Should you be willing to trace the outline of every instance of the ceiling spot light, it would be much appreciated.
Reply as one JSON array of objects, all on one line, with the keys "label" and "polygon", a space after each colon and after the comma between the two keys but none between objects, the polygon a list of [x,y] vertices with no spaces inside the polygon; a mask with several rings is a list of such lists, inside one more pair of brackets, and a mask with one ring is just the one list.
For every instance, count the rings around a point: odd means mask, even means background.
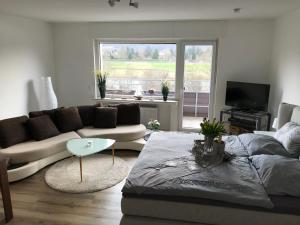
[{"label": "ceiling spot light", "polygon": [[[136,1],[133,2],[132,0],[129,1],[129,6],[131,6],[137,8],[139,7],[139,3]],[[108,4],[112,7],[114,7],[116,3],[116,2],[120,2],[120,0],[108,0]]]},{"label": "ceiling spot light", "polygon": [[240,13],[242,9],[243,8],[234,8],[233,11],[235,13]]},{"label": "ceiling spot light", "polygon": [[130,6],[137,8],[139,7],[139,3],[137,2],[132,2],[132,0],[130,0],[129,5]]},{"label": "ceiling spot light", "polygon": [[114,7],[116,2],[120,2],[120,0],[108,0],[109,5],[112,7]]}]

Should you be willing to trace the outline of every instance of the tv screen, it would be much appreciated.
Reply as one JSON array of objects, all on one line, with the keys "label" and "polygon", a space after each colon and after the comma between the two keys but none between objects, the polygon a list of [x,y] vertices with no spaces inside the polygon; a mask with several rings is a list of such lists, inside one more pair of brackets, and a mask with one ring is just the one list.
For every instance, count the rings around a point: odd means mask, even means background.
[{"label": "tv screen", "polygon": [[232,107],[237,109],[248,110],[263,111],[267,111],[268,105],[270,86],[271,85],[265,84],[247,83],[241,82],[227,81],[226,99],[225,104]]}]

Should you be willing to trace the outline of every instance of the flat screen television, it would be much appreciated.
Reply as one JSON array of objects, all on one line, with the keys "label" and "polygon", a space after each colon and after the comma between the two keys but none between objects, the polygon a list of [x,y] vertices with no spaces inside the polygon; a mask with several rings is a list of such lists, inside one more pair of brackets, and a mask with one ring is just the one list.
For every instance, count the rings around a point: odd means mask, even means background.
[{"label": "flat screen television", "polygon": [[235,109],[239,110],[262,111],[267,111],[269,98],[270,85],[266,84],[248,83],[231,81],[227,81],[226,97],[225,104],[234,108]]}]

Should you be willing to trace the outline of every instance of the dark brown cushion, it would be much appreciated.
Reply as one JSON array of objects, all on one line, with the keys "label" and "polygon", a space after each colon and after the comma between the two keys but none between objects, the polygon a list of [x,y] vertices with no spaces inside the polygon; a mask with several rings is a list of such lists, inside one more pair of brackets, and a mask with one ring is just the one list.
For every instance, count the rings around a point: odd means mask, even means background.
[{"label": "dark brown cushion", "polygon": [[57,126],[60,132],[64,133],[77,130],[83,128],[83,125],[77,108],[75,107],[72,107],[68,108],[64,108],[57,111],[56,111],[55,115],[57,122]]},{"label": "dark brown cushion", "polygon": [[16,144],[24,142],[30,140],[30,136],[26,128],[26,122],[28,121],[28,117],[26,116],[20,116],[22,117],[18,117],[2,120],[0,122],[0,144],[1,148],[6,148]]},{"label": "dark brown cushion", "polygon": [[94,123],[94,112],[95,108],[100,107],[103,105],[100,103],[98,103],[94,105],[79,106],[77,107],[83,124],[85,126],[92,126]]},{"label": "dark brown cushion", "polygon": [[140,124],[140,107],[138,103],[131,103],[129,104],[110,105],[108,106],[111,107],[116,107],[118,111],[117,116],[117,124],[120,125],[133,125]]},{"label": "dark brown cushion", "polygon": [[60,133],[55,125],[51,119],[48,115],[43,115],[45,116],[34,117],[36,118],[30,118],[27,122],[27,127],[31,137],[35,140],[39,141],[52,137],[59,135]]},{"label": "dark brown cushion", "polygon": [[94,127],[97,128],[116,128],[117,122],[117,108],[107,107],[103,107],[99,108],[96,108],[95,110],[95,114]]},{"label": "dark brown cushion", "polygon": [[64,108],[65,107],[61,107],[59,108],[48,110],[37,111],[29,112],[29,118],[33,118],[45,115],[51,116],[50,117],[56,126],[57,126],[56,112]]}]

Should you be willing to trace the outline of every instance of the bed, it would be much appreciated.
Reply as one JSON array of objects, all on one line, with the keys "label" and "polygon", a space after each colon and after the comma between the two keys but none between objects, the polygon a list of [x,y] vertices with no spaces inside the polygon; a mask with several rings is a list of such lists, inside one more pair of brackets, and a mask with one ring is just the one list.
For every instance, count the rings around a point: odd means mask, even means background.
[{"label": "bed", "polygon": [[[195,165],[190,150],[194,140],[201,138],[196,134],[185,134],[173,132],[159,133],[152,135],[139,157],[134,167],[130,173],[122,190],[123,194],[121,205],[123,216],[121,224],[125,225],[144,224],[176,224],[180,225],[191,224],[220,224],[225,225],[246,224],[276,224],[300,224],[300,198],[282,195],[270,195],[264,183],[261,175],[255,166],[263,161],[268,161],[272,164],[273,158],[270,162],[268,149],[276,150],[276,146],[265,136],[255,141],[256,145],[246,146],[254,136],[231,136],[226,139],[226,151],[236,156],[229,162],[223,163],[218,166],[204,169]],[[279,126],[283,126],[286,121],[294,120],[298,122],[297,107],[282,103],[279,110]],[[285,152],[280,152],[281,156],[274,156],[276,160],[281,157],[286,158]],[[259,156],[248,156],[255,155],[253,151],[256,147]],[[290,159],[297,163],[297,159]],[[263,158],[259,157],[263,152]]]}]

